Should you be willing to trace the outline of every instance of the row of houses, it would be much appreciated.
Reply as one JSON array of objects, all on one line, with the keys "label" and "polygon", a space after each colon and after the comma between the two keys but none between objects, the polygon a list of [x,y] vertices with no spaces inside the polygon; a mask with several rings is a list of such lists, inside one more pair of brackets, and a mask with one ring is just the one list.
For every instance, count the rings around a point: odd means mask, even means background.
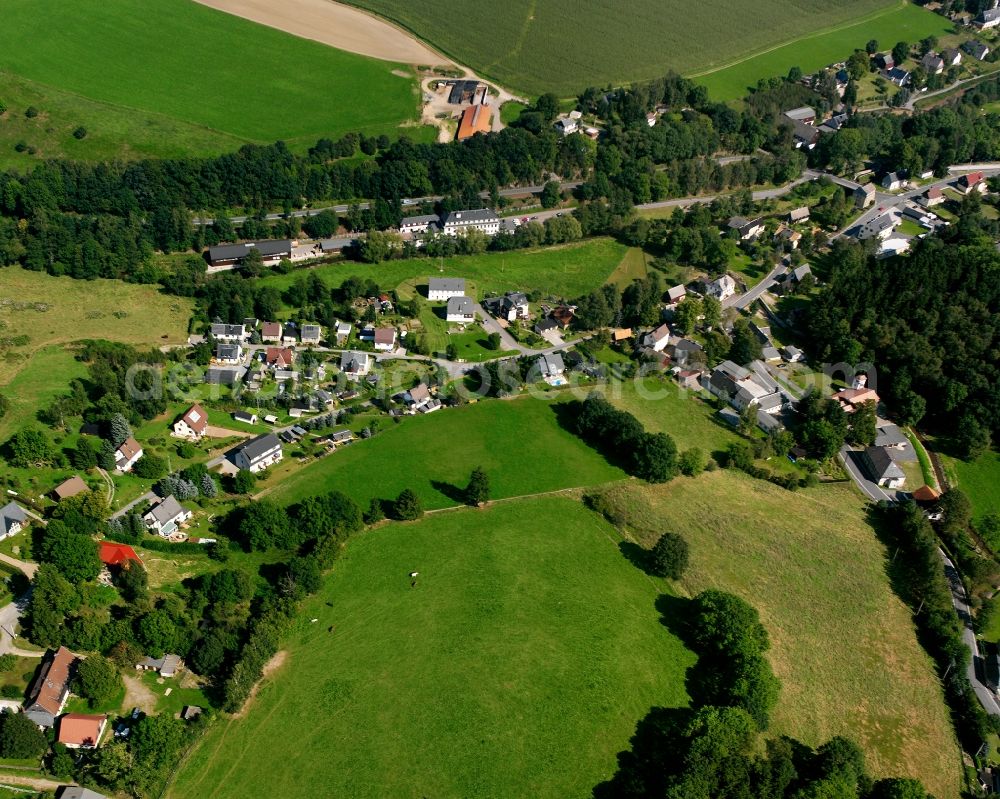
[{"label": "row of houses", "polygon": [[399,231],[406,237],[410,238],[429,233],[440,233],[450,236],[457,236],[471,230],[476,230],[491,236],[500,232],[501,219],[492,209],[483,208],[448,212],[443,215],[422,215],[406,217],[401,220]]},{"label": "row of houses", "polygon": [[[293,346],[297,344],[318,346],[322,340],[323,332],[321,326],[314,324],[297,325],[292,322],[261,322],[253,318],[247,318],[241,324],[213,323],[209,330],[211,336],[218,343],[232,345],[246,345],[253,336],[254,332],[259,330],[260,340],[265,343],[280,344],[286,346]],[[336,335],[341,336],[341,323],[337,324]],[[347,325],[347,334],[350,334],[350,325]]]}]

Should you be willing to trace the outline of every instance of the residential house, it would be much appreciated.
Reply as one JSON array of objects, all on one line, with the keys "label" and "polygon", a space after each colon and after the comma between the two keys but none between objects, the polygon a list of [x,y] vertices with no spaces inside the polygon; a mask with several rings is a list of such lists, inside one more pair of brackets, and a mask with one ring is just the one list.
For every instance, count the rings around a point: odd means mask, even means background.
[{"label": "residential house", "polygon": [[297,327],[296,323],[289,321],[283,325],[282,335],[280,343],[287,347],[293,347],[298,343],[297,332]]},{"label": "residential house", "polygon": [[445,235],[456,236],[471,229],[479,230],[487,235],[494,235],[498,233],[500,228],[500,219],[492,209],[475,209],[471,210],[453,211],[448,213],[443,222],[443,231]]},{"label": "residential house", "polygon": [[115,453],[115,459],[116,469],[123,473],[129,472],[143,455],[143,449],[135,439],[130,437],[118,447]]},{"label": "residential house", "polygon": [[550,332],[556,331],[559,327],[558,323],[550,317],[546,317],[535,324],[534,328],[534,332],[539,335],[543,335]]},{"label": "residential house", "polygon": [[246,367],[239,366],[234,368],[226,367],[211,367],[205,371],[205,382],[209,384],[216,385],[235,386],[240,383],[247,371]]},{"label": "residential house", "polygon": [[210,247],[207,253],[207,257],[210,267],[217,269],[239,267],[252,250],[259,252],[264,265],[269,266],[277,265],[281,260],[291,258],[294,242],[290,240],[268,240],[241,244],[226,244]]},{"label": "residential house", "polygon": [[904,254],[910,249],[910,239],[898,237],[887,239],[882,241],[876,254],[876,258],[883,259]]},{"label": "residential house", "polygon": [[873,446],[867,448],[862,455],[863,464],[870,478],[878,485],[885,488],[896,489],[902,488],[905,482],[905,474],[898,464],[894,461],[888,450],[882,447]]},{"label": "residential house", "polygon": [[677,305],[686,297],[686,287],[683,285],[678,285],[667,289],[667,305],[673,307]]},{"label": "residential house", "polygon": [[658,119],[658,114],[654,112],[649,112],[651,113],[647,113],[646,118],[647,125],[654,128]]},{"label": "residential house", "polygon": [[962,59],[962,55],[959,49],[952,48],[948,48],[941,51],[940,55],[947,67],[960,66]]},{"label": "residential house", "polygon": [[57,795],[57,799],[109,799],[106,795],[98,793],[90,789],[79,786],[63,786]]},{"label": "residential house", "polygon": [[703,291],[706,296],[711,296],[721,301],[735,295],[736,291],[736,284],[734,279],[730,275],[726,274],[716,279],[703,283]]},{"label": "residential house", "polygon": [[809,220],[810,216],[810,209],[805,206],[791,210],[788,215],[788,222],[791,224],[800,223]]},{"label": "residential house", "polygon": [[667,324],[663,324],[654,330],[645,334],[642,340],[642,345],[656,352],[662,352],[667,346],[670,340],[670,329]]},{"label": "residential house", "polygon": [[728,222],[728,228],[737,232],[739,240],[744,241],[751,241],[759,236],[764,230],[764,225],[761,219],[757,219],[749,220],[741,216],[734,216]]},{"label": "residential house", "polygon": [[806,277],[812,275],[811,268],[808,264],[802,264],[794,269],[786,275],[780,284],[780,293],[789,293],[795,291]]},{"label": "residential house", "polygon": [[853,413],[865,403],[871,401],[877,404],[881,401],[879,396],[873,389],[866,387],[857,388],[845,389],[832,395],[832,399],[838,402],[846,413]]},{"label": "residential house", "polygon": [[790,363],[801,362],[804,358],[804,353],[798,348],[792,345],[788,345],[780,349],[781,355],[783,359]]},{"label": "residential house", "polygon": [[53,498],[58,502],[89,490],[88,487],[81,477],[74,475],[58,485],[53,491]]},{"label": "residential house", "polygon": [[762,347],[762,359],[766,362],[771,363],[780,362],[782,359],[780,352],[777,348],[772,345],[766,345]]},{"label": "residential house", "polygon": [[207,412],[199,405],[195,404],[190,407],[186,411],[172,426],[172,436],[195,441],[200,440],[206,433],[208,426]]},{"label": "residential house", "polygon": [[886,212],[869,220],[857,230],[857,238],[860,240],[866,240],[874,238],[884,240],[890,237],[898,224],[898,218],[891,212]]},{"label": "residential house", "polygon": [[243,350],[240,344],[236,344],[218,343],[216,349],[215,361],[231,365],[235,365],[241,363],[243,356]]},{"label": "residential house", "polygon": [[984,61],[990,53],[990,49],[987,45],[975,40],[969,40],[962,45],[962,48],[973,58],[980,61]]},{"label": "residential house", "polygon": [[143,520],[150,532],[166,538],[175,533],[180,525],[191,518],[192,512],[184,508],[176,498],[171,494],[154,506],[143,516]]},{"label": "residential house", "polygon": [[957,182],[957,189],[967,195],[973,192],[985,193],[986,189],[986,183],[982,172],[977,171],[969,173],[960,177]]},{"label": "residential house", "polygon": [[945,68],[945,60],[938,54],[932,51],[924,55],[921,61],[921,65],[928,75],[939,75],[943,73]]},{"label": "residential house", "polygon": [[793,250],[797,249],[803,237],[802,233],[784,225],[781,225],[776,232],[773,241],[776,244],[785,245],[789,250]]},{"label": "residential house", "polygon": [[710,393],[723,399],[738,409],[743,410],[752,407],[768,411],[780,409],[784,401],[776,388],[776,384],[772,385],[761,379],[759,375],[727,360],[722,362],[712,371],[706,384]]},{"label": "residential house", "polygon": [[528,300],[526,295],[520,292],[508,292],[505,296],[490,298],[483,300],[483,307],[496,318],[512,322],[518,319],[527,319],[530,313]]},{"label": "residential house", "polygon": [[578,131],[579,129],[579,124],[576,119],[568,118],[562,118],[553,123],[558,132],[565,136],[567,136]]},{"label": "residential house", "polygon": [[305,324],[301,326],[300,336],[300,340],[303,345],[313,345],[317,346],[321,343],[322,331],[320,325],[309,324]]},{"label": "residential house", "polygon": [[264,362],[271,370],[286,369],[295,363],[295,352],[290,348],[273,346],[266,349],[264,355]]},{"label": "residential house", "polygon": [[784,112],[784,116],[790,120],[800,122],[807,124],[811,124],[815,123],[817,117],[816,112],[812,107],[803,106]]},{"label": "residential house", "polygon": [[441,403],[433,397],[428,386],[421,382],[419,385],[403,393],[402,400],[411,413],[424,413],[439,409],[441,407]]},{"label": "residential house", "polygon": [[386,327],[376,328],[374,332],[373,344],[376,351],[388,352],[395,349],[397,336],[395,328]]},{"label": "residential house", "polygon": [[878,425],[876,432],[875,446],[904,451],[908,450],[911,445],[910,441],[901,429],[895,424],[886,422]]},{"label": "residential house", "polygon": [[321,255],[333,255],[340,254],[344,250],[351,247],[357,243],[357,239],[351,236],[344,236],[321,240],[318,245]]},{"label": "residential house", "polygon": [[492,106],[481,104],[468,107],[462,112],[456,137],[457,141],[463,141],[479,133],[486,134],[490,132],[492,127]]},{"label": "residential house", "polygon": [[891,52],[887,53],[880,53],[875,55],[875,63],[878,68],[883,71],[889,71],[895,67],[895,63],[894,58]]},{"label": "residential house", "polygon": [[341,371],[350,378],[359,378],[367,375],[370,369],[370,357],[368,353],[362,352],[346,351],[341,354],[340,367]]},{"label": "residential house", "polygon": [[475,309],[475,305],[471,298],[464,296],[455,296],[447,299],[446,318],[447,323],[455,323],[463,325],[474,323],[476,319]]},{"label": "residential house", "polygon": [[921,199],[921,203],[926,207],[933,207],[941,204],[945,202],[946,198],[941,188],[937,186],[932,186],[925,192]]},{"label": "residential house", "polygon": [[570,327],[575,317],[575,306],[572,308],[568,306],[558,306],[551,311],[550,316],[557,324],[561,330],[565,330]]},{"label": "residential house", "polygon": [[896,172],[891,172],[884,176],[881,182],[881,186],[888,191],[895,191],[903,188],[906,184],[905,179]]},{"label": "residential house", "polygon": [[690,367],[694,363],[702,364],[704,361],[704,349],[699,343],[693,340],[685,338],[671,338],[665,351],[674,364],[682,368]]},{"label": "residential house", "polygon": [[904,87],[911,82],[911,77],[910,72],[897,67],[886,72],[884,76],[892,83],[900,87]]},{"label": "residential house", "polygon": [[283,329],[281,322],[266,322],[261,327],[261,340],[265,343],[281,344]]},{"label": "residential house", "polygon": [[433,302],[447,301],[453,297],[458,297],[465,296],[466,282],[464,278],[430,278],[428,282],[428,299]]},{"label": "residential house", "polygon": [[836,113],[817,127],[818,131],[822,134],[834,133],[841,129],[847,122],[849,118],[848,114],[844,113]]},{"label": "residential house", "polygon": [[876,195],[876,188],[874,184],[869,183],[860,186],[855,189],[853,193],[854,200],[856,207],[863,209],[867,208],[874,203]]},{"label": "residential house", "polygon": [[0,540],[19,533],[28,523],[28,518],[27,514],[23,508],[15,502],[12,501],[0,509]]},{"label": "residential house", "polygon": [[128,545],[110,541],[101,541],[99,544],[99,558],[104,566],[108,567],[129,568],[133,562],[141,565],[141,560],[132,547]]},{"label": "residential house", "polygon": [[159,658],[146,657],[136,665],[136,670],[147,671],[157,671],[162,677],[169,678],[175,676],[181,664],[181,659],[179,655],[173,654],[165,654]]},{"label": "residential house", "polygon": [[244,343],[248,337],[246,330],[242,324],[235,324],[213,323],[210,328],[210,334],[217,342],[230,343]]},{"label": "residential house", "polygon": [[68,713],[59,718],[59,728],[57,741],[70,749],[92,749],[97,747],[108,723],[108,717],[104,715],[92,715],[73,713]]},{"label": "residential house", "polygon": [[335,335],[337,344],[341,344],[349,338],[351,333],[352,327],[350,323],[342,321],[338,321],[335,327]]},{"label": "residential house", "polygon": [[258,418],[256,414],[246,411],[237,411],[232,414],[235,421],[251,425],[257,424]]},{"label": "residential house", "polygon": [[399,229],[401,234],[410,237],[427,233],[431,231],[436,231],[439,225],[439,215],[428,214],[405,217],[401,220]]},{"label": "residential house", "polygon": [[566,370],[565,364],[562,357],[559,353],[552,353],[539,356],[535,363],[539,376],[549,384],[555,386],[564,384],[566,382],[563,376]]},{"label": "residential house", "polygon": [[982,30],[988,30],[1000,26],[1000,8],[995,5],[991,8],[987,8],[980,12],[973,22],[974,25]]},{"label": "residential house", "polygon": [[233,461],[238,468],[256,473],[280,462],[283,456],[280,441],[274,433],[268,433],[257,437],[239,445],[231,451]]},{"label": "residential house", "polygon": [[701,380],[703,373],[701,370],[678,370],[675,374],[675,380],[683,389],[696,391],[701,388]]},{"label": "residential house", "polygon": [[67,649],[61,646],[56,651],[46,655],[37,676],[29,689],[24,705],[24,714],[39,727],[50,728],[54,726],[56,718],[61,714],[69,694],[69,688],[76,656]]}]

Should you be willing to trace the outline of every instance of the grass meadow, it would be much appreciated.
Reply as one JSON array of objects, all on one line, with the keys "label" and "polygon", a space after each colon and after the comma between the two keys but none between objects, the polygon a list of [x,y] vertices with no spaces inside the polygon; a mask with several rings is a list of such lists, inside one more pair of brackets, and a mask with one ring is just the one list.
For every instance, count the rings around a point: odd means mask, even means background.
[{"label": "grass meadow", "polygon": [[[616,753],[626,748],[636,723],[653,706],[685,706],[684,672],[696,659],[660,622],[654,603],[664,584],[646,577],[619,553],[617,532],[575,499],[548,497],[435,514],[413,524],[383,526],[351,541],[317,597],[309,601],[284,644],[283,658],[242,717],[218,721],[184,762],[168,795],[174,799],[234,799],[256,791],[264,774],[271,793],[286,799],[322,795],[364,797],[498,796],[589,797],[593,786],[614,773]],[[411,587],[411,571],[419,571],[416,587]]]},{"label": "grass meadow", "polygon": [[[38,149],[37,157],[90,157],[197,154],[230,150],[240,143],[285,140],[304,149],[321,137],[359,131],[369,135],[401,133],[401,123],[417,124],[418,99],[415,79],[392,74],[401,66],[341,51],[183,0],[82,0],[70,4],[49,0],[7,0],[0,29],[0,71],[25,79],[14,83],[12,98],[3,97],[10,109],[0,121],[0,145],[9,159],[15,142],[22,139]],[[65,134],[81,123],[89,134],[79,143]],[[23,104],[32,103],[41,113],[32,120],[23,119]]]},{"label": "grass meadow", "polygon": [[[656,78],[671,70],[684,73],[702,72],[823,29],[835,28],[900,4],[891,0],[832,0],[804,5],[793,0],[715,0],[695,5],[678,0],[634,0],[625,14],[601,0],[508,0],[502,13],[471,15],[454,25],[454,4],[446,0],[348,0],[352,4],[382,15],[419,35],[445,53],[508,86],[533,95],[551,91],[563,96],[574,95],[585,87]],[[892,44],[910,33],[903,30],[892,38]],[[863,46],[870,36],[850,46]],[[835,59],[848,56],[849,51],[836,54]]]},{"label": "grass meadow", "polygon": [[15,267],[6,267],[0,273],[0,340],[28,335],[27,345],[0,348],[0,391],[11,400],[11,409],[0,422],[0,440],[4,439],[39,408],[58,395],[66,392],[69,380],[85,375],[85,367],[76,361],[67,344],[89,338],[100,338],[148,347],[184,342],[192,306],[190,300],[161,294],[155,287],[100,279],[84,283],[68,277],[56,277]]},{"label": "grass meadow", "polygon": [[[472,256],[457,256],[440,259],[419,258],[393,261],[370,265],[347,261],[317,266],[313,269],[330,287],[336,287],[352,276],[374,280],[384,291],[399,288],[402,294],[410,296],[414,290],[425,296],[428,277],[467,278],[467,293],[477,299],[510,291],[542,291],[546,296],[575,298],[603,284],[615,270],[627,251],[626,247],[608,238],[597,238],[560,246],[500,253],[488,253]],[[303,275],[303,271],[294,271],[284,275],[275,275],[261,279],[261,283],[282,289],[291,285]]]},{"label": "grass meadow", "polygon": [[967,495],[973,507],[974,514],[977,519],[988,514],[1000,513],[1000,454],[991,449],[975,461],[968,462],[942,455],[941,459],[954,487],[959,489]]},{"label": "grass meadow", "polygon": [[739,594],[757,607],[773,642],[769,657],[783,687],[772,721],[772,733],[790,735],[814,746],[837,734],[851,737],[863,747],[872,774],[918,777],[937,798],[958,796],[961,759],[931,660],[918,644],[908,610],[891,590],[886,572],[887,553],[865,519],[864,498],[849,484],[826,485],[793,493],[728,470],[718,470],[693,479],[683,477],[662,486],[622,485],[612,489],[629,508],[634,536],[647,546],[665,529],[682,534],[691,547],[691,564],[680,585],[692,595],[711,586]]},{"label": "grass meadow", "polygon": [[786,75],[791,67],[796,66],[809,73],[835,62],[845,60],[855,49],[863,48],[870,39],[877,39],[883,49],[889,49],[898,41],[916,42],[930,35],[942,36],[953,28],[951,22],[945,18],[908,3],[896,4],[878,10],[869,16],[823,30],[813,27],[804,29],[804,35],[778,47],[773,47],[753,56],[737,60],[726,66],[702,70],[695,74],[697,81],[707,87],[711,96],[720,102],[740,99],[762,78]]},{"label": "grass meadow", "polygon": [[291,474],[270,492],[271,498],[286,504],[326,491],[341,490],[365,507],[372,498],[393,499],[405,488],[412,488],[421,498],[425,508],[443,508],[462,503],[460,495],[473,468],[480,465],[489,473],[494,498],[512,497],[603,483],[624,478],[625,474],[560,425],[557,417],[558,403],[527,397],[506,401],[486,401],[406,419],[388,426],[383,421],[382,430],[374,439],[357,442]]}]

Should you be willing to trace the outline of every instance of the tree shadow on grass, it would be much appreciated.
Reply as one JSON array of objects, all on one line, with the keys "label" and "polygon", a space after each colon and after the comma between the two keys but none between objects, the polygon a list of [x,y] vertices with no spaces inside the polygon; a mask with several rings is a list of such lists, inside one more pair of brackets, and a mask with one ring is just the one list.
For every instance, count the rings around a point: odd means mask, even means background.
[{"label": "tree shadow on grass", "polygon": [[465,489],[461,487],[439,480],[431,480],[431,484],[432,488],[442,494],[447,498],[455,502],[464,503],[465,499]]},{"label": "tree shadow on grass", "polygon": [[643,572],[652,576],[649,566],[649,551],[635,543],[627,540],[623,540],[619,542],[618,547],[621,553],[630,563]]}]

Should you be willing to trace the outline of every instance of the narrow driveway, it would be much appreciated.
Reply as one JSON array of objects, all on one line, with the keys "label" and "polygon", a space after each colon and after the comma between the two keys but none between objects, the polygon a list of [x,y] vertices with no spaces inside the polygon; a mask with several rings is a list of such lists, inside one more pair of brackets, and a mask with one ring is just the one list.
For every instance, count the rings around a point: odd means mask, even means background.
[{"label": "narrow driveway", "polygon": [[150,502],[160,499],[153,491],[149,491],[128,503],[120,509],[112,514],[110,518],[114,519],[119,518],[125,515],[133,508],[143,502]]},{"label": "narrow driveway", "polygon": [[859,453],[844,445],[840,451],[839,456],[848,473],[864,494],[873,501],[878,502],[886,501],[890,502],[895,501],[895,492],[891,495],[864,475],[857,461]]},{"label": "narrow driveway", "polygon": [[967,677],[985,711],[992,716],[1000,716],[1000,706],[994,693],[980,677],[985,675],[985,664],[981,656],[975,634],[972,628],[972,618],[965,589],[958,572],[951,560],[939,548],[939,552],[944,564],[944,570],[950,586],[953,604],[963,626],[962,640],[970,650],[971,655],[967,668]]},{"label": "narrow driveway", "polygon": [[24,650],[14,646],[13,641],[23,612],[26,608],[30,597],[30,592],[10,603],[0,608],[0,655],[8,653],[24,657],[39,658],[43,656],[44,652],[40,651]]},{"label": "narrow driveway", "polygon": [[17,559],[0,552],[0,561],[12,566],[23,572],[29,579],[33,578],[38,568],[38,564]]}]

